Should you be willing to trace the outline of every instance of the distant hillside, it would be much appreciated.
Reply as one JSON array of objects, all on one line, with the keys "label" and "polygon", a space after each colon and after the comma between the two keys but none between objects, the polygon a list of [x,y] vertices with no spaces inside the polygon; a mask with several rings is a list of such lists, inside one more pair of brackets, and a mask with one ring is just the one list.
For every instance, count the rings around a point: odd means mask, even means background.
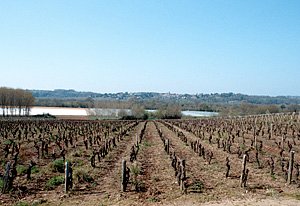
[{"label": "distant hillside", "polygon": [[230,93],[198,94],[180,94],[164,93],[146,92],[130,93],[126,92],[116,93],[107,93],[83,92],[72,90],[57,89],[55,90],[30,90],[35,98],[40,99],[87,99],[87,98],[95,100],[114,100],[125,101],[129,100],[148,101],[154,100],[163,102],[168,101],[180,103],[192,102],[199,103],[203,103],[230,104],[238,104],[243,102],[253,104],[270,104],[283,105],[300,104],[300,96],[275,96],[277,97],[266,96],[250,95]]}]

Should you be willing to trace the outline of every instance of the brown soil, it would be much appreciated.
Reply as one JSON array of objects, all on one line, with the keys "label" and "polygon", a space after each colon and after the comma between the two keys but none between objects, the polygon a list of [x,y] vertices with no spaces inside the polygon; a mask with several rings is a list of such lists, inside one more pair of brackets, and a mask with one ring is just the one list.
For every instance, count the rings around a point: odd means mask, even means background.
[{"label": "brown soil", "polygon": [[141,170],[140,181],[145,185],[145,191],[140,194],[139,199],[145,204],[152,201],[163,202],[168,202],[181,196],[181,192],[179,190],[178,185],[175,181],[174,174],[172,167],[170,167],[171,161],[169,157],[164,150],[163,143],[160,139],[158,132],[156,130],[153,121],[147,124],[144,138],[142,141],[141,148],[138,154],[137,162],[140,164]]},{"label": "brown soil", "polygon": [[[112,150],[106,157],[96,164],[96,168],[91,168],[86,161],[83,167],[92,175],[95,180],[95,184],[76,184],[71,192],[64,194],[62,186],[57,187],[55,190],[49,191],[38,190],[27,195],[19,200],[20,201],[31,203],[38,202],[42,205],[62,205],[66,206],[81,205],[182,205],[190,206],[199,205],[209,206],[236,205],[263,205],[261,206],[270,205],[300,205],[299,199],[300,195],[295,185],[289,186],[285,184],[284,180],[280,178],[275,181],[271,178],[267,171],[257,169],[254,163],[250,163],[248,166],[251,171],[247,188],[245,189],[239,187],[239,180],[241,161],[236,155],[227,153],[205,141],[201,142],[204,146],[213,152],[214,157],[210,165],[206,160],[197,155],[191,148],[180,140],[175,133],[159,122],[158,127],[162,130],[163,134],[170,140],[170,145],[179,157],[186,160],[187,183],[190,188],[197,183],[203,183],[202,191],[197,193],[191,192],[185,194],[181,191],[174,175],[174,171],[171,165],[171,160],[164,150],[165,149],[153,122],[148,122],[146,127],[145,134],[140,145],[136,163],[141,170],[139,175],[138,180],[143,187],[142,191],[136,192],[132,183],[128,186],[126,192],[120,192],[121,165],[122,159],[127,160],[129,168],[132,164],[129,160],[131,148],[134,144],[136,135],[140,133],[145,123],[141,123]],[[230,178],[225,178],[225,157],[230,156],[231,166]],[[14,205],[16,201],[10,201],[10,195],[0,195],[0,204],[5,205]],[[197,140],[196,136],[179,128],[176,128],[184,132],[189,140]],[[34,181],[29,188],[41,187],[38,181]],[[30,155],[29,149],[24,155]]]}]

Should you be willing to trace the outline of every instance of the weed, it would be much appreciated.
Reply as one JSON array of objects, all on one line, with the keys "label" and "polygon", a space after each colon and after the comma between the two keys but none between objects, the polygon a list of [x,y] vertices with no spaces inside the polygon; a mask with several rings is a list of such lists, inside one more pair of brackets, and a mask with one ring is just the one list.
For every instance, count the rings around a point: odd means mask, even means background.
[{"label": "weed", "polygon": [[272,174],[271,176],[273,178],[271,179],[275,181],[277,179],[275,175],[276,174]]},{"label": "weed", "polygon": [[204,186],[203,182],[199,181],[195,181],[191,186],[191,190],[194,192],[201,193],[204,188]]},{"label": "weed", "polygon": [[1,177],[0,179],[0,190],[2,190],[4,183],[3,179]]},{"label": "weed", "polygon": [[38,173],[39,172],[39,168],[37,166],[33,166],[31,170],[31,173],[34,174]]},{"label": "weed", "polygon": [[83,166],[84,163],[83,160],[75,158],[75,156],[73,155],[71,156],[70,156],[65,160],[70,163],[71,163],[73,167],[78,167]]},{"label": "weed", "polygon": [[138,165],[136,163],[136,162],[131,166],[130,171],[132,178],[132,182],[134,186],[136,191],[139,191],[140,186],[140,182],[137,177],[138,177],[138,176],[140,173],[140,169]]},{"label": "weed", "polygon": [[37,206],[41,204],[39,202],[35,202],[30,205],[32,206]]},{"label": "weed", "polygon": [[30,204],[26,202],[20,201],[21,202],[17,202],[14,206],[30,206]]},{"label": "weed", "polygon": [[43,199],[37,199],[39,200],[34,200],[31,205],[32,206],[37,206],[47,202],[47,200]]},{"label": "weed", "polygon": [[62,176],[56,176],[54,177],[53,177],[47,181],[46,185],[46,189],[50,190],[55,188],[55,187],[64,183],[64,177]]},{"label": "weed", "polygon": [[134,177],[137,177],[140,173],[140,169],[138,165],[137,164],[133,164],[130,169],[130,171]]},{"label": "weed", "polygon": [[94,181],[91,185],[91,187],[95,188],[98,184],[95,182]]},{"label": "weed", "polygon": [[295,199],[300,200],[300,193],[296,193],[298,194],[295,194]]},{"label": "weed", "polygon": [[73,155],[73,157],[82,157],[82,151],[80,150],[76,150]]},{"label": "weed", "polygon": [[78,169],[80,170],[76,170],[74,173],[75,178],[77,178],[77,181],[80,183],[86,182],[90,183],[94,182],[94,180],[88,173],[88,172],[82,169]]},{"label": "weed", "polygon": [[64,161],[63,159],[60,159],[53,161],[51,165],[52,171],[55,172],[64,173]]},{"label": "weed", "polygon": [[5,140],[3,144],[6,145],[10,145],[14,142],[11,140]]},{"label": "weed", "polygon": [[269,196],[274,197],[279,193],[277,191],[272,188],[270,188],[266,190],[266,195]]},{"label": "weed", "polygon": [[149,147],[152,146],[150,142],[149,144],[149,142],[145,140],[143,143],[144,148],[145,147]]},{"label": "weed", "polygon": [[24,165],[17,165],[16,169],[19,176],[20,175],[24,175],[26,173],[27,169]]},{"label": "weed", "polygon": [[[75,165],[78,166],[83,166],[84,164],[83,160],[79,160],[81,159],[77,160],[73,163],[74,167]],[[72,162],[73,162],[73,161],[72,160]]]},{"label": "weed", "polygon": [[146,200],[149,202],[159,202],[159,199],[156,197],[151,197]]},{"label": "weed", "polygon": [[300,200],[300,193],[296,192],[298,193],[286,194],[287,196],[297,200]]},{"label": "weed", "polygon": [[154,178],[153,176],[153,181],[156,182],[160,181],[160,178],[156,176]]},{"label": "weed", "polygon": [[145,183],[139,180],[137,180],[134,182],[135,190],[138,192],[145,192],[146,190]]},{"label": "weed", "polygon": [[240,147],[241,151],[245,151],[246,147],[245,144],[240,144]]},{"label": "weed", "polygon": [[1,166],[3,168],[5,168],[5,160],[0,160]]}]

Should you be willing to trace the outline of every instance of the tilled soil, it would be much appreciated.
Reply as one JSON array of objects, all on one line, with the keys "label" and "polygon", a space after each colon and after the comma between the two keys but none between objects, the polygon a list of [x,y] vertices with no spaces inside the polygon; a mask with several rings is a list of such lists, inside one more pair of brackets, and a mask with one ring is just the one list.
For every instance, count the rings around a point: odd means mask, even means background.
[{"label": "tilled soil", "polygon": [[[205,141],[200,142],[202,145],[213,152],[213,159],[210,164],[192,150],[190,146],[181,141],[176,134],[161,123],[157,122],[158,126],[166,138],[170,139],[170,145],[173,151],[182,159],[186,159],[186,171],[188,187],[188,193],[184,194],[180,189],[175,177],[175,173],[171,165],[171,160],[169,155],[165,152],[163,143],[153,122],[149,121],[146,127],[145,133],[139,146],[136,163],[132,163],[129,160],[132,146],[136,143],[136,135],[139,135],[145,123],[141,123],[125,137],[123,141],[117,143],[117,146],[103,159],[99,162],[96,162],[96,168],[90,171],[96,181],[93,186],[81,184],[82,185],[75,185],[73,190],[67,194],[64,195],[62,185],[52,191],[43,191],[27,196],[19,201],[34,203],[41,203],[37,205],[63,205],[67,206],[80,205],[180,205],[192,206],[197,205],[213,206],[232,205],[279,205],[299,205],[300,201],[298,200],[300,196],[295,186],[288,186],[281,180],[274,181],[266,171],[255,168],[254,164],[248,164],[250,172],[248,187],[244,189],[239,186],[239,178],[241,166],[241,160],[234,154],[229,154]],[[129,168],[135,164],[141,169],[137,178],[141,186],[142,190],[137,193],[132,182],[128,185],[126,192],[121,192],[121,163],[124,158]],[[225,160],[226,156],[230,158],[231,166],[230,177],[225,179],[225,170],[226,172]],[[196,136],[184,130],[177,128],[185,134],[189,141],[198,139]],[[196,185],[203,187],[197,192],[191,192],[190,188]],[[3,200],[9,196],[0,196],[0,200]],[[6,203],[2,205],[12,205]]]},{"label": "tilled soil", "polygon": [[145,187],[145,192],[140,195],[140,199],[144,204],[148,203],[144,201],[153,202],[155,201],[160,202],[167,202],[175,198],[180,197],[182,193],[180,192],[179,187],[175,180],[174,172],[171,166],[171,160],[164,150],[163,143],[160,139],[158,132],[156,130],[153,122],[149,122],[146,128],[145,136],[142,141],[141,148],[138,155],[137,161],[141,166],[141,180]]}]

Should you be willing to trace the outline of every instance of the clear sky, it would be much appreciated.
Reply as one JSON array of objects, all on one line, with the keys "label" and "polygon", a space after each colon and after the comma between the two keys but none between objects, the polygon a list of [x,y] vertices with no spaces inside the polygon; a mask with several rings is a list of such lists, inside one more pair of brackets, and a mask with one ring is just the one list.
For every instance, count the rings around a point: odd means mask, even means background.
[{"label": "clear sky", "polygon": [[73,89],[81,91],[108,92],[137,92],[142,91],[188,93],[202,93],[231,92],[248,94],[283,95],[300,95],[300,0],[194,0],[122,0],[118,1],[112,0],[34,0],[1,0],[0,5],[0,86],[29,89]]}]

